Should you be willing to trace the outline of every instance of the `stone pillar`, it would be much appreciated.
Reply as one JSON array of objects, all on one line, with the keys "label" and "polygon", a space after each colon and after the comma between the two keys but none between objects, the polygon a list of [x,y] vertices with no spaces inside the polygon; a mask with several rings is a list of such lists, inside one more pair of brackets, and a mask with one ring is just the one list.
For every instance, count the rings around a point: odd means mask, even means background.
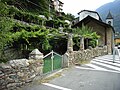
[{"label": "stone pillar", "polygon": [[73,45],[72,34],[69,34],[68,37],[68,43],[67,48],[67,52],[72,52],[73,50]]},{"label": "stone pillar", "polygon": [[69,54],[67,52],[63,55],[62,68],[70,67],[69,66]]},{"label": "stone pillar", "polygon": [[84,49],[84,37],[81,37],[80,44],[80,50],[83,51]]},{"label": "stone pillar", "polygon": [[74,62],[73,59],[74,61],[73,57],[74,59],[73,52],[73,45],[72,34],[69,34],[68,39],[68,41],[67,51],[68,55],[68,67],[74,65]]},{"label": "stone pillar", "polygon": [[43,73],[43,64],[44,66],[43,57],[43,53],[41,53],[38,49],[34,49],[29,55],[29,63],[31,63],[30,66],[31,64],[33,68],[34,66],[34,70],[36,73],[36,75],[39,75]]},{"label": "stone pillar", "polygon": [[38,60],[43,60],[43,55],[38,49],[34,49],[29,55],[29,59]]},{"label": "stone pillar", "polygon": [[109,27],[107,30],[107,46],[108,54],[112,54],[112,45],[113,43],[112,40],[113,42],[112,37],[112,31]]}]

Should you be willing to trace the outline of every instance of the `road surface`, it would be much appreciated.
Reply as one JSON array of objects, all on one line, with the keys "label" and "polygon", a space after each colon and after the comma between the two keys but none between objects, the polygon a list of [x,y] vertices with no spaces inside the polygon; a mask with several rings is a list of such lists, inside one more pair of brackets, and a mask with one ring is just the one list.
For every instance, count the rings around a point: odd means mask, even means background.
[{"label": "road surface", "polygon": [[30,86],[25,86],[27,87],[22,88],[22,90],[120,90],[120,62],[118,58],[117,57],[115,63],[112,63],[112,55],[105,55],[107,56],[102,56],[94,58],[91,62],[92,63],[84,65],[80,66],[77,66],[70,68],[67,70],[62,71],[61,76],[56,78],[55,78],[47,83],[38,84]]}]

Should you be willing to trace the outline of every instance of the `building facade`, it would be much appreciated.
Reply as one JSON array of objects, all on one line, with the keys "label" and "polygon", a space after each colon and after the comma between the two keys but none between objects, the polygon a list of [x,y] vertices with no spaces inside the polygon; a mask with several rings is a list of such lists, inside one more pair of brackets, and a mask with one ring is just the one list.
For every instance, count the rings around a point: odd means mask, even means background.
[{"label": "building facade", "polygon": [[[114,34],[115,32],[112,26],[113,20],[107,18],[107,19],[105,20],[109,22],[104,23],[101,19],[98,13],[94,11],[83,10],[83,12],[82,10],[79,14],[78,12],[79,16],[79,22],[78,22],[71,27],[75,28],[78,27],[82,27],[82,24],[84,24],[84,25],[92,28],[94,33],[95,31],[100,37],[98,40],[99,44],[98,42],[98,46],[107,46],[108,50],[108,54],[111,54],[114,46]],[[111,20],[111,24],[110,22]]]},{"label": "building facade", "polygon": [[59,0],[51,0],[52,3],[51,3],[55,10],[55,11],[60,12],[64,11],[63,10],[62,7],[63,9],[63,5],[64,3]]}]

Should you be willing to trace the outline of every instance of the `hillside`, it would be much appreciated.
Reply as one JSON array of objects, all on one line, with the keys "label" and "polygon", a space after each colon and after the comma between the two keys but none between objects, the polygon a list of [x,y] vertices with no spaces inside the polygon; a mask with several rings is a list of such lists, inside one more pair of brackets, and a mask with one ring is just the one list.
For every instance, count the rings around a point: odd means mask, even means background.
[{"label": "hillside", "polygon": [[49,11],[48,7],[49,9],[49,4],[48,0],[1,0],[1,2],[6,3],[9,5],[10,5],[14,6],[23,11],[27,12],[31,12],[37,14],[47,14]]},{"label": "hillside", "polygon": [[[9,5],[6,3],[0,2],[0,40],[0,62],[5,62],[5,61],[14,59],[19,58],[28,58],[29,53],[35,48],[38,48],[41,52],[45,54],[53,50],[61,54],[65,53],[66,49],[65,50],[67,44],[66,39],[64,34],[59,33],[59,27],[61,24],[64,28],[69,26],[64,20],[56,19],[50,20],[46,18],[38,17],[40,16],[36,14],[31,12],[25,12],[25,10],[22,10],[18,8],[13,5]],[[64,36],[64,38],[61,37]]]},{"label": "hillside", "polygon": [[113,16],[114,20],[114,27],[115,31],[116,31],[120,32],[120,0],[115,0],[115,1],[108,3],[100,7],[96,10],[100,15],[103,21],[105,21],[105,19],[109,11],[110,11]]}]

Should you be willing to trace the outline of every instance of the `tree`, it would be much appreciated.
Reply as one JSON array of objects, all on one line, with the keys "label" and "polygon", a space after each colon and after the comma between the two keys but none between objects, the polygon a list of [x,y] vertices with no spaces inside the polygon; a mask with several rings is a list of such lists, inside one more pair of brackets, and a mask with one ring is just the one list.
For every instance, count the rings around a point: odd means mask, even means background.
[{"label": "tree", "polygon": [[75,16],[69,13],[68,12],[65,16],[67,20],[71,21],[75,19]]},{"label": "tree", "polygon": [[[97,32],[93,32],[92,28],[87,26],[83,26],[85,25],[83,23],[81,28],[77,28],[74,30],[73,31],[75,34],[80,35],[81,38],[80,47],[81,50],[84,50],[84,39],[87,39],[87,43],[86,41],[87,46],[90,45],[94,47],[96,46],[96,39],[100,38],[100,36],[95,33]],[[88,43],[88,39],[91,39],[92,40],[90,44]]]}]

